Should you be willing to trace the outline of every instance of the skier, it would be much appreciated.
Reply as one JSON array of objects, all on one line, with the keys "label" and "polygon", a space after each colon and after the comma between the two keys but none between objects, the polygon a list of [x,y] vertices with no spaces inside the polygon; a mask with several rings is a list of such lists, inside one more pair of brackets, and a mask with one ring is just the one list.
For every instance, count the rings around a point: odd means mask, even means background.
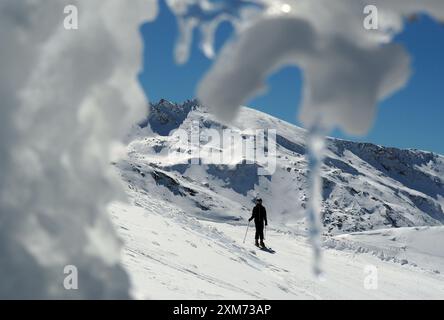
[{"label": "skier", "polygon": [[251,218],[248,220],[251,221],[254,219],[256,231],[255,238],[255,245],[259,247],[259,239],[260,241],[260,245],[262,248],[266,248],[264,242],[264,222],[266,227],[268,225],[266,213],[266,210],[264,206],[262,206],[262,199],[258,198],[256,201],[256,205],[253,209]]}]

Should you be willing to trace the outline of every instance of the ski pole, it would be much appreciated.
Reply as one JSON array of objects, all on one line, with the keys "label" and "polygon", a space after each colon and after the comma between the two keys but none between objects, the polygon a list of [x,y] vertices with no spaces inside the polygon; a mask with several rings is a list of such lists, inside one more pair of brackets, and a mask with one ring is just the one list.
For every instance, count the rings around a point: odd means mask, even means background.
[{"label": "ski pole", "polygon": [[249,221],[248,224],[244,239],[243,243],[245,244],[246,239],[248,231],[250,224],[251,221]]}]

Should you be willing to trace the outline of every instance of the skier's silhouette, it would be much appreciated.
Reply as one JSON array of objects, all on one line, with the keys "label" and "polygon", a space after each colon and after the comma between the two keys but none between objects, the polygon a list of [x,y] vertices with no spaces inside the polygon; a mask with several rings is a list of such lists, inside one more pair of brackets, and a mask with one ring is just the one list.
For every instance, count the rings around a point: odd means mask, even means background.
[{"label": "skier's silhouette", "polygon": [[261,247],[265,247],[264,240],[264,223],[266,227],[268,224],[267,219],[266,210],[264,206],[262,206],[262,199],[258,198],[256,201],[256,205],[253,209],[251,218],[248,220],[251,221],[254,219],[256,231],[255,238],[255,242],[256,246],[259,246],[259,239],[260,241],[260,245]]}]

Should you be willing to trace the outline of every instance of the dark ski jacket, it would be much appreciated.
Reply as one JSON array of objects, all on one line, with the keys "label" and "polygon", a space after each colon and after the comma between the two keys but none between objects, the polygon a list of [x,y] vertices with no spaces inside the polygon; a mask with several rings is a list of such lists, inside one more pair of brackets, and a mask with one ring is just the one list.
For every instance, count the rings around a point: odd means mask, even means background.
[{"label": "dark ski jacket", "polygon": [[266,211],[265,207],[260,204],[257,204],[253,209],[251,218],[248,220],[250,221],[254,219],[256,227],[257,226],[263,226],[265,221],[265,225],[268,225]]}]

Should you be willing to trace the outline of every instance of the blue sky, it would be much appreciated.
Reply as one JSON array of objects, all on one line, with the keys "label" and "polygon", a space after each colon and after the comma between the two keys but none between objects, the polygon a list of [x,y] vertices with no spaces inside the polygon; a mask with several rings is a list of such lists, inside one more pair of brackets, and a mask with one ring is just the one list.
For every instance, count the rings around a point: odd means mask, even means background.
[{"label": "blue sky", "polygon": [[[388,146],[426,150],[444,154],[444,25],[437,23],[426,17],[421,17],[418,21],[408,24],[403,33],[397,36],[396,42],[404,44],[413,59],[413,74],[407,86],[388,99],[382,102],[378,108],[378,116],[374,126],[366,137],[354,137],[348,136],[337,130],[330,135],[337,137],[357,141],[365,141]],[[173,58],[173,50],[177,35],[177,27],[175,18],[166,7],[162,0],[159,15],[156,21],[143,25],[141,30],[145,45],[144,60],[144,67],[139,77],[140,82],[152,102],[163,98],[177,102],[195,97],[196,85],[212,63],[198,49],[196,37],[189,63],[182,66],[176,65]],[[296,67],[289,67],[279,71],[268,79],[269,91],[264,95],[251,100],[247,105],[300,126],[297,118],[298,107],[301,99],[301,74]],[[223,24],[218,31],[216,45],[219,49],[232,32],[230,24]]]}]

